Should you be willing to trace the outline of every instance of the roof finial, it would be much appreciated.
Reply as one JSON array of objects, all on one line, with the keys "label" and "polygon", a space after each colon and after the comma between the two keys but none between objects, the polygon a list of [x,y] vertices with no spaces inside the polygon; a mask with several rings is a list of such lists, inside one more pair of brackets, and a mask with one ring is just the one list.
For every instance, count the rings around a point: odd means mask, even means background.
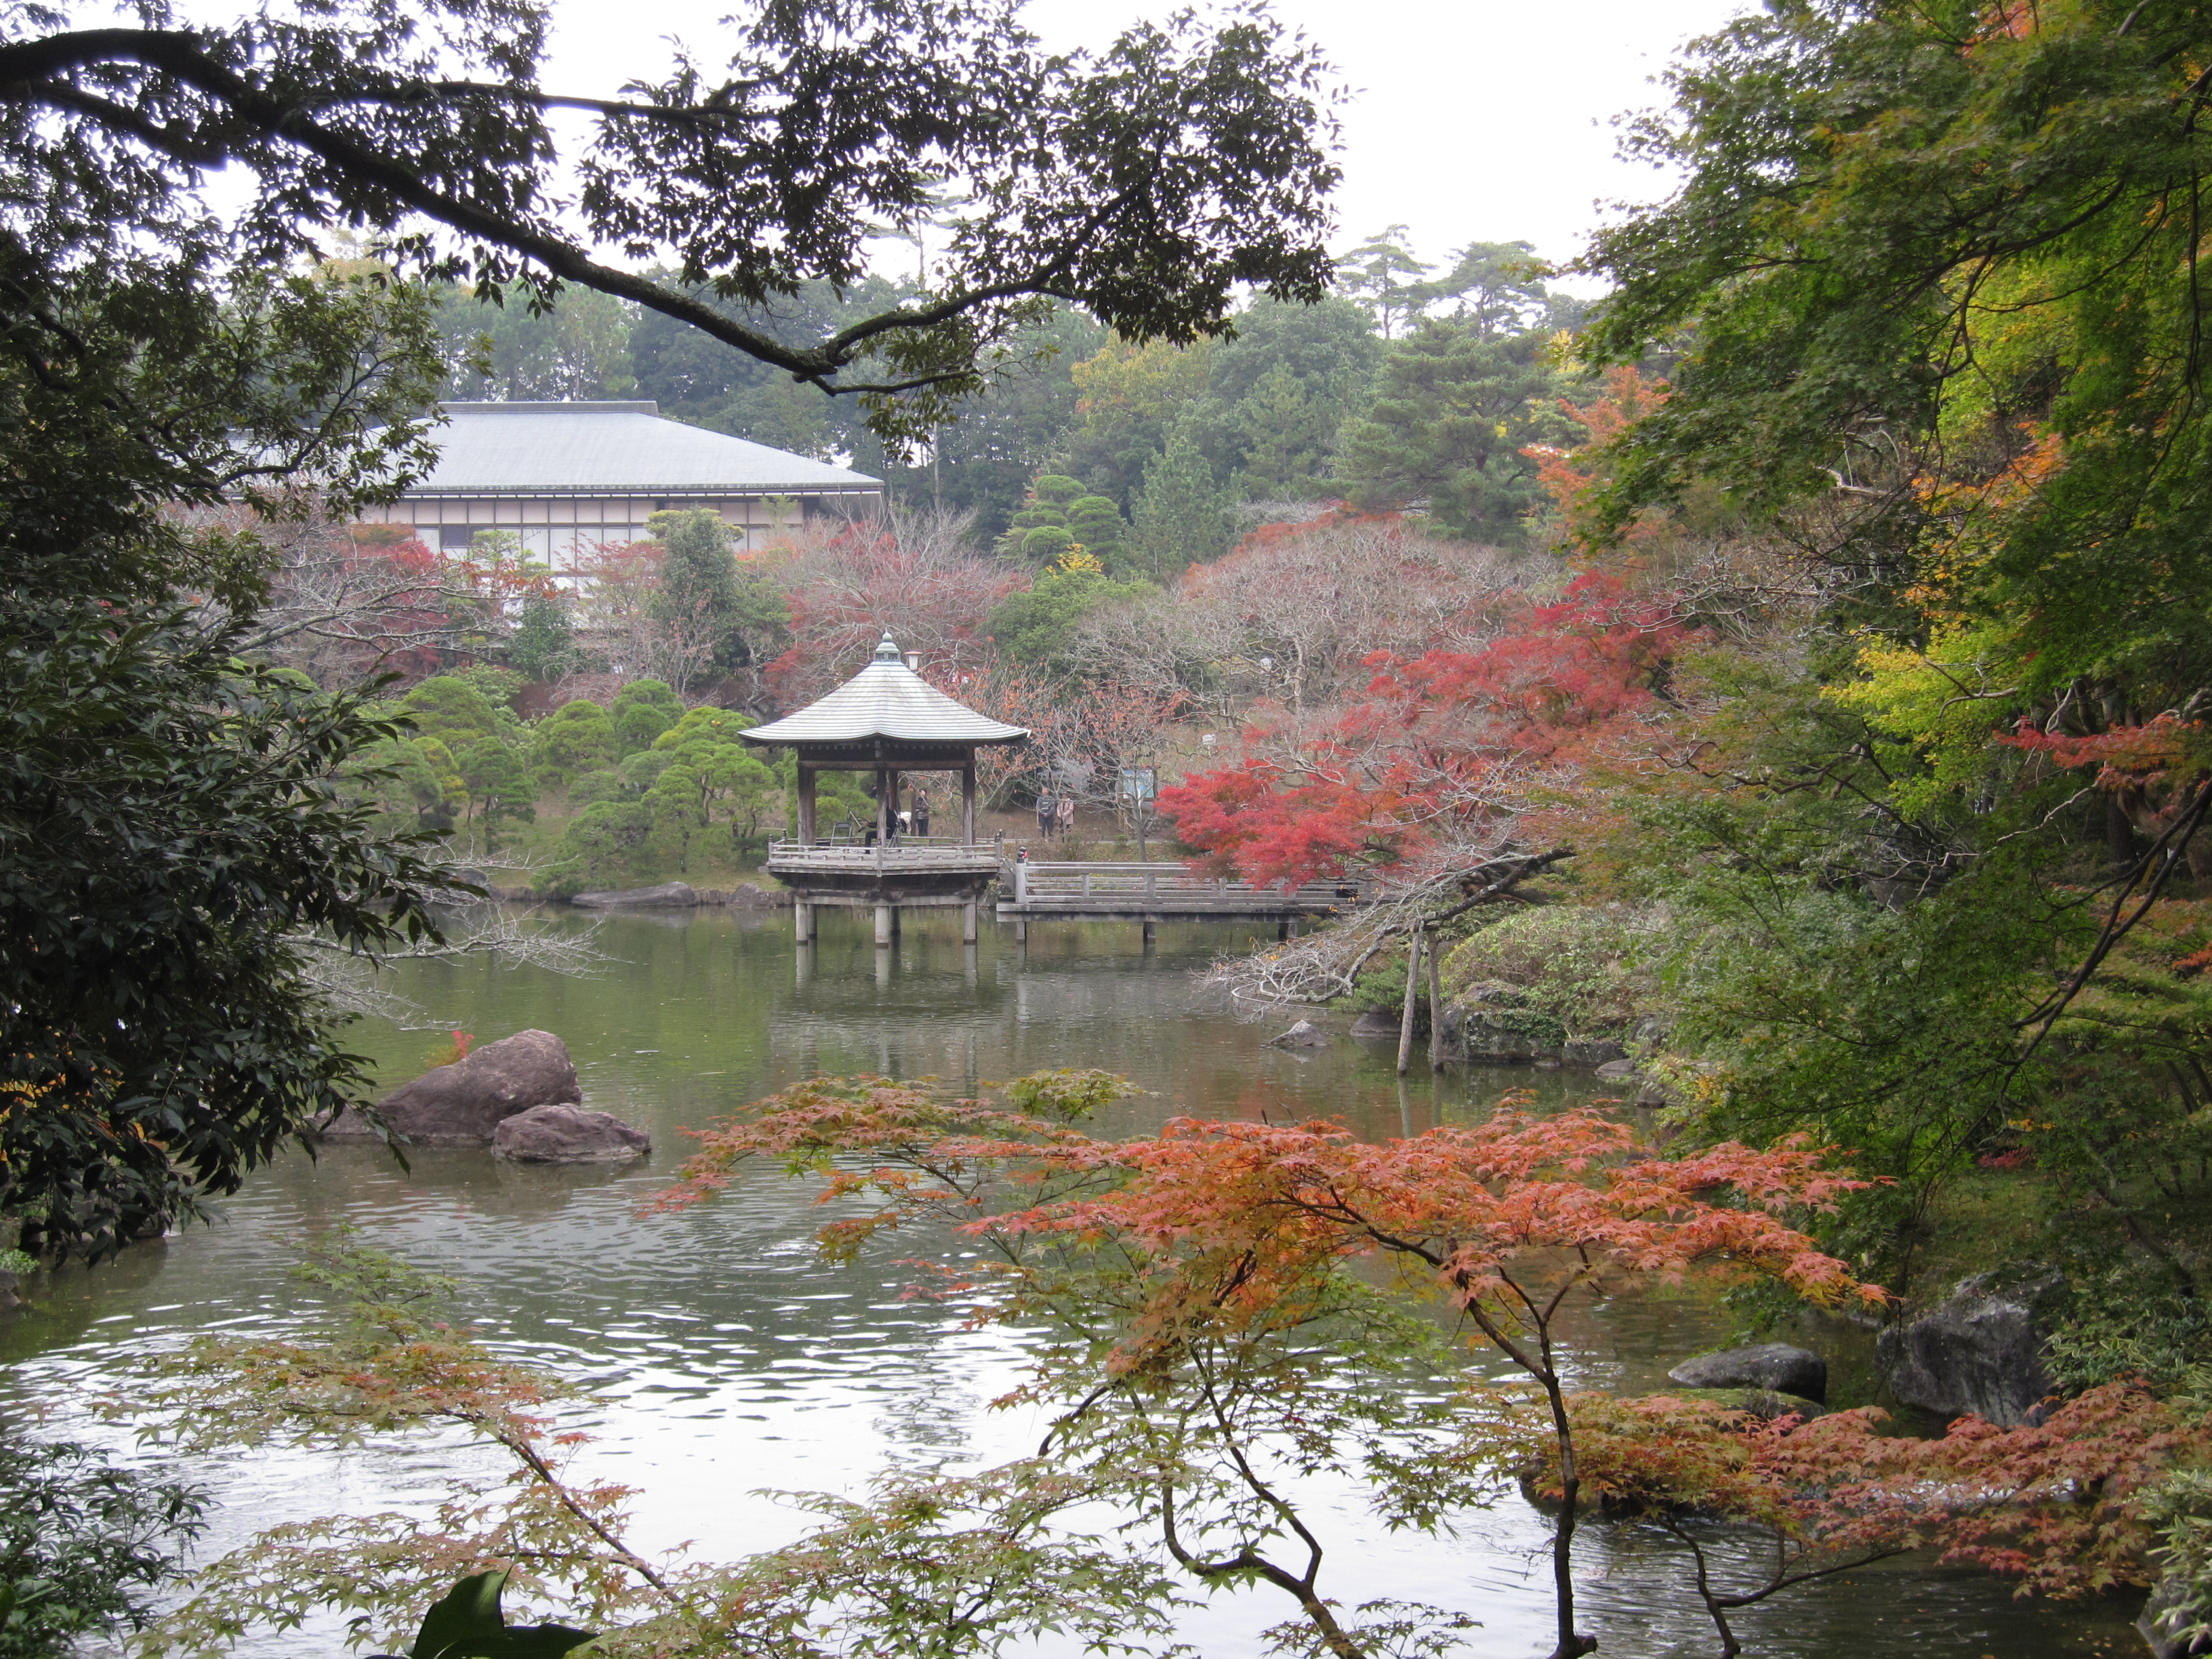
[{"label": "roof finial", "polygon": [[890,632],[886,629],[873,653],[873,661],[880,663],[897,663],[902,660],[902,653]]}]

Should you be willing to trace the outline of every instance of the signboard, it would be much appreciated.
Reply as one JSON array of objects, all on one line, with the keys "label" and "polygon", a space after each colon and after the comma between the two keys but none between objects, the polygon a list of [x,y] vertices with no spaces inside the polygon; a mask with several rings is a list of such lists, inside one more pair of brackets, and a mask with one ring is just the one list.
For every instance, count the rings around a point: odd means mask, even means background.
[{"label": "signboard", "polygon": [[1158,798],[1157,774],[1154,768],[1121,768],[1119,793],[1123,799],[1139,802],[1151,802]]}]

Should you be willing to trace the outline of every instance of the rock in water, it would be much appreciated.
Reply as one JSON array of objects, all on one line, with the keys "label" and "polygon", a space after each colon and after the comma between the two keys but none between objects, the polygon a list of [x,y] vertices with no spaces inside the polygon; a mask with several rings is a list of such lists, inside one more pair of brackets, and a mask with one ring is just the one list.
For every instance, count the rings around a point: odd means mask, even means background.
[{"label": "rock in water", "polygon": [[1402,1017],[1401,1013],[1370,1010],[1360,1013],[1352,1024],[1351,1034],[1355,1037],[1370,1037],[1395,1039],[1400,1033]]},{"label": "rock in water", "polygon": [[641,1157],[650,1151],[650,1135],[605,1112],[563,1103],[537,1106],[501,1120],[491,1138],[494,1156],[520,1163],[619,1163]]},{"label": "rock in water", "polygon": [[699,904],[699,897],[690,885],[682,882],[672,882],[655,886],[635,889],[578,893],[569,901],[573,905],[586,908],[691,908]]},{"label": "rock in water", "polygon": [[1784,1344],[1768,1343],[1698,1354],[1668,1371],[1669,1380],[1692,1389],[1754,1389],[1826,1402],[1826,1365],[1818,1353]]},{"label": "rock in water", "polygon": [[[387,1095],[377,1109],[387,1124],[413,1145],[428,1146],[483,1145],[489,1141],[501,1121],[535,1106],[581,1101],[575,1068],[562,1040],[550,1032],[528,1030],[483,1046],[454,1064],[434,1069]],[[378,1139],[375,1129],[357,1113],[348,1109],[322,1132],[325,1139],[350,1141]]]},{"label": "rock in water", "polygon": [[1876,1363],[1885,1382],[1899,1402],[1949,1417],[1972,1412],[2000,1426],[2017,1426],[2051,1388],[2042,1358],[2044,1335],[2038,1316],[2038,1305],[2062,1287],[2056,1277],[1999,1292],[1986,1275],[1962,1280],[1950,1297],[1922,1316],[1882,1331],[1876,1342]]},{"label": "rock in water", "polygon": [[1328,1047],[1330,1040],[1327,1035],[1308,1021],[1302,1019],[1285,1032],[1269,1040],[1269,1046],[1316,1048]]},{"label": "rock in water", "polygon": [[1603,1061],[1595,1066],[1596,1077],[1610,1080],[1623,1080],[1636,1078],[1638,1071],[1633,1061],[1624,1057]]}]

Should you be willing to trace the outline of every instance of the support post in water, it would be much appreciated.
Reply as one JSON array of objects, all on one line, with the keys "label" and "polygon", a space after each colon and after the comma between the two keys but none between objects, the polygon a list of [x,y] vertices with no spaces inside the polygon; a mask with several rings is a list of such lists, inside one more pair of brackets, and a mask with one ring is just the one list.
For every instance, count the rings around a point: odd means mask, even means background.
[{"label": "support post in water", "polygon": [[1433,941],[1428,943],[1425,951],[1430,1025],[1431,1024],[1429,1056],[1431,1073],[1440,1073],[1445,1069],[1445,1041],[1440,989],[1440,971],[1437,951]]},{"label": "support post in water", "polygon": [[794,902],[793,908],[795,942],[801,945],[811,945],[814,940],[814,905],[801,899]]},{"label": "support post in water", "polygon": [[879,903],[875,908],[875,945],[879,949],[889,949],[892,942],[893,930],[893,907],[888,904]]},{"label": "support post in water", "polygon": [[1415,1024],[1419,983],[1425,939],[1422,926],[1417,923],[1409,937],[1409,953],[1396,1067],[1397,1073],[1402,1077],[1409,1070]]},{"label": "support post in water", "polygon": [[979,934],[979,905],[971,900],[963,907],[963,944],[971,945],[977,944]]}]

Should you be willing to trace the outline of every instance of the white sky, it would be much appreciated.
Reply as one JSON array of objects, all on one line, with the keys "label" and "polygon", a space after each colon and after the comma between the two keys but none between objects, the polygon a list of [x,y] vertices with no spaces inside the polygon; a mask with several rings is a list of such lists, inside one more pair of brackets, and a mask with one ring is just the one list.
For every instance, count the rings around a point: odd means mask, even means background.
[{"label": "white sky", "polygon": [[[1340,246],[1397,222],[1409,225],[1415,251],[1432,260],[1466,241],[1529,240],[1545,257],[1563,260],[1578,252],[1604,201],[1651,201],[1667,193],[1667,179],[1616,160],[1614,117],[1665,101],[1656,77],[1680,44],[1748,8],[1749,0],[1576,0],[1548,5],[1501,0],[1274,0],[1276,15],[1319,43],[1357,95],[1345,112]],[[665,37],[678,36],[705,55],[727,0],[556,0],[556,30],[545,83],[566,91],[608,92],[629,76],[657,73],[666,63]],[[1133,21],[1170,13],[1176,0],[1031,0],[1026,21],[1050,47],[1103,45]]]}]

